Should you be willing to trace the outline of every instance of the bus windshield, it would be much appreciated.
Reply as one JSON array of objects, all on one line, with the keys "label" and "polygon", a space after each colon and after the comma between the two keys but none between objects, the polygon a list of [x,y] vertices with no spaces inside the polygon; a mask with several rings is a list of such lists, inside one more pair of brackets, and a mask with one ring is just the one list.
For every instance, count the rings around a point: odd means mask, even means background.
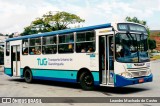
[{"label": "bus windshield", "polygon": [[149,61],[149,58],[147,50],[148,50],[147,37],[147,35],[141,34],[140,34],[122,33],[124,34],[120,33],[117,33],[119,34],[116,34],[115,38],[115,42],[116,46],[115,48],[116,59],[118,62],[129,63],[147,62]]}]

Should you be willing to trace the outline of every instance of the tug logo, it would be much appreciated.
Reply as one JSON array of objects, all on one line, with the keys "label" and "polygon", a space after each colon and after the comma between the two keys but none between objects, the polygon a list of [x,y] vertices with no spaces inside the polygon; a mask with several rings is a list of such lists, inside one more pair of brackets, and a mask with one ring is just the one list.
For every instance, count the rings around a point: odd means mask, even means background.
[{"label": "tug logo", "polygon": [[38,64],[40,66],[46,66],[48,62],[46,58],[42,58],[41,60],[41,58],[37,58]]}]

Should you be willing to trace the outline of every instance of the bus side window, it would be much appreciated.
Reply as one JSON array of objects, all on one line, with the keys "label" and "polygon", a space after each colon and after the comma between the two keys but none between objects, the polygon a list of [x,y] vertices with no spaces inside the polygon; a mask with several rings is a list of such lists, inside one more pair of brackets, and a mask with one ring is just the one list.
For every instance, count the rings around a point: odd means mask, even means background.
[{"label": "bus side window", "polygon": [[58,49],[58,53],[73,53],[74,51],[74,36],[72,32],[71,34],[61,35],[59,35],[59,40]]},{"label": "bus side window", "polygon": [[76,35],[76,52],[79,53],[94,52],[95,50],[95,36],[94,31],[89,31],[87,32],[78,32]]},{"label": "bus side window", "polygon": [[24,50],[22,52],[23,55],[28,55],[28,48],[23,48]]},{"label": "bus side window", "polygon": [[42,53],[45,54],[56,54],[57,52],[57,36],[55,35],[47,37],[43,37],[42,50],[43,50]]},{"label": "bus side window", "polygon": [[29,44],[28,43],[28,39],[23,39],[22,42],[22,54],[24,55],[28,55],[28,48]]},{"label": "bus side window", "polygon": [[9,56],[10,54],[10,43],[8,42],[6,42],[6,56]]},{"label": "bus side window", "polygon": [[41,37],[37,37],[39,38],[32,38],[30,39],[29,48],[29,54],[32,55],[40,55],[41,53]]}]

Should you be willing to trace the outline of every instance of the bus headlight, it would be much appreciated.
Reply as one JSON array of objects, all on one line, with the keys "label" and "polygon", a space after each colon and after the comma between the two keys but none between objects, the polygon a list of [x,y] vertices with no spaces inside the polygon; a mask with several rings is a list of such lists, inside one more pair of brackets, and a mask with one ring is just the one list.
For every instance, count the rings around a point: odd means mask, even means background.
[{"label": "bus headlight", "polygon": [[133,78],[132,74],[128,72],[124,72],[119,75],[121,75],[126,78]]},{"label": "bus headlight", "polygon": [[149,76],[151,74],[151,70],[150,68],[147,72],[147,76]]}]

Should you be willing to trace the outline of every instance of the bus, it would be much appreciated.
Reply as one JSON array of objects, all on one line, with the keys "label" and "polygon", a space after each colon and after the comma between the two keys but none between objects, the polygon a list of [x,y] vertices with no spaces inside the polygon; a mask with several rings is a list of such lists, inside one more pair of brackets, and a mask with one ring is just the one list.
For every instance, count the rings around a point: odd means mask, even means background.
[{"label": "bus", "polygon": [[34,79],[58,81],[75,83],[79,83],[83,89],[88,90],[92,89],[96,86],[122,87],[129,85],[140,84],[148,82],[152,82],[153,76],[151,72],[150,59],[148,53],[148,38],[147,29],[142,25],[136,23],[128,22],[121,22],[117,23],[109,23],[98,25],[86,27],[70,29],[60,30],[56,31],[37,34],[16,37],[14,38],[10,38],[5,41],[5,48],[4,73],[10,76],[15,77],[19,77],[23,78],[27,83],[31,83]]}]

